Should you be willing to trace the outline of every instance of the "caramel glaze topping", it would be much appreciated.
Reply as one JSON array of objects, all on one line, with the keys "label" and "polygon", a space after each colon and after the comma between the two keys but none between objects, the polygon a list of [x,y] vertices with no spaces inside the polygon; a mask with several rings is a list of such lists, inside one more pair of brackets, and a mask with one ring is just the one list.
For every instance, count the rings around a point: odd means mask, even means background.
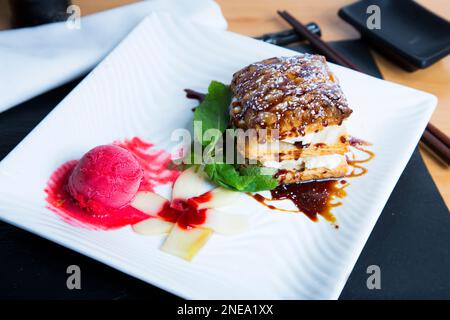
[{"label": "caramel glaze topping", "polygon": [[247,129],[278,129],[280,139],[305,134],[305,127],[325,127],[329,125],[340,125],[352,112],[340,87],[327,65],[324,57],[319,55],[302,54],[291,57],[271,58],[247,66],[234,74],[230,87],[233,94],[233,98],[230,108],[230,113],[233,124],[238,128]]}]

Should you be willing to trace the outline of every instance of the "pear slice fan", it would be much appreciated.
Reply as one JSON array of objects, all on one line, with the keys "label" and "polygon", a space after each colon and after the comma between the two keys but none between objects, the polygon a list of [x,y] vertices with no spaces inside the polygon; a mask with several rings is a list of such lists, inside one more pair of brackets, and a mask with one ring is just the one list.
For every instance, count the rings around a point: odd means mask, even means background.
[{"label": "pear slice fan", "polygon": [[[149,215],[149,218],[136,224],[132,227],[135,232],[142,235],[152,235],[164,233],[169,233],[160,250],[187,260],[191,260],[205,244],[211,235],[215,232],[226,235],[231,235],[240,233],[246,230],[248,226],[247,216],[229,213],[218,209],[233,202],[239,195],[239,193],[219,187],[207,192],[207,201],[199,201],[205,198],[206,193],[201,193],[207,183],[205,176],[198,172],[197,173],[193,167],[182,172],[174,184],[172,192],[172,202],[155,193],[146,191],[138,192],[131,204],[131,206]],[[188,203],[193,206],[198,210],[204,210],[206,217],[200,225],[189,225],[189,228],[185,228],[178,223],[165,220],[160,214],[165,208],[171,206],[174,200]]]}]

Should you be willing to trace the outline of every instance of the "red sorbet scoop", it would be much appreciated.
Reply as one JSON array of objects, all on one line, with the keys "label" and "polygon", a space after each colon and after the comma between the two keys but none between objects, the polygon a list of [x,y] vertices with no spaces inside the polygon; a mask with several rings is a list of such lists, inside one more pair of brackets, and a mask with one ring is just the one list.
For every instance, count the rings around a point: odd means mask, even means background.
[{"label": "red sorbet scoop", "polygon": [[121,147],[113,145],[103,145],[94,148],[84,155],[75,167],[68,181],[68,190],[72,197],[77,200],[80,206],[91,211],[96,212],[109,208],[117,209],[130,203],[138,190],[143,176],[143,171],[137,159],[127,150]]}]

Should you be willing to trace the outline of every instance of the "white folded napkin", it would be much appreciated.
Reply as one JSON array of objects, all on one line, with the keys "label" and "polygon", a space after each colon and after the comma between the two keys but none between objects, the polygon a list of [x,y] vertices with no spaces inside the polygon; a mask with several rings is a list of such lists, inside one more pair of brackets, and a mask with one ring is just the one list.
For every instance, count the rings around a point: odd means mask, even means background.
[{"label": "white folded napkin", "polygon": [[47,91],[57,87],[89,71],[99,62],[147,15],[151,12],[168,12],[211,27],[226,29],[227,25],[219,7],[213,0],[148,0],[83,17],[80,22],[80,29],[70,29],[65,21],[34,27],[12,30],[0,31],[0,112]]}]

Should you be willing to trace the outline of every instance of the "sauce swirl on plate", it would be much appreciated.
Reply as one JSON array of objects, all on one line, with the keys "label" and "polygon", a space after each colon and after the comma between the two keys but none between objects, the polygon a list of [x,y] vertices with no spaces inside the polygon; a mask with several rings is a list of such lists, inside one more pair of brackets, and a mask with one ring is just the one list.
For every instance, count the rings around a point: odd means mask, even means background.
[{"label": "sauce swirl on plate", "polygon": [[[336,224],[336,217],[332,214],[331,210],[335,207],[342,205],[342,202],[335,200],[344,198],[347,194],[344,189],[350,184],[346,180],[343,179],[339,180],[335,180],[313,181],[301,183],[283,184],[272,190],[271,191],[271,198],[267,198],[259,194],[250,194],[254,199],[270,209],[285,212],[303,213],[313,221],[318,221],[318,215],[322,217],[333,224],[338,228]],[[348,141],[352,147],[367,155],[364,159],[353,159],[347,158],[348,165],[354,169],[344,177],[347,178],[359,177],[367,173],[369,170],[360,164],[366,163],[373,159],[376,155],[371,151],[363,147],[371,145],[363,140],[351,137]],[[276,207],[268,202],[282,200],[288,199],[296,206],[298,210],[290,210]]]}]

